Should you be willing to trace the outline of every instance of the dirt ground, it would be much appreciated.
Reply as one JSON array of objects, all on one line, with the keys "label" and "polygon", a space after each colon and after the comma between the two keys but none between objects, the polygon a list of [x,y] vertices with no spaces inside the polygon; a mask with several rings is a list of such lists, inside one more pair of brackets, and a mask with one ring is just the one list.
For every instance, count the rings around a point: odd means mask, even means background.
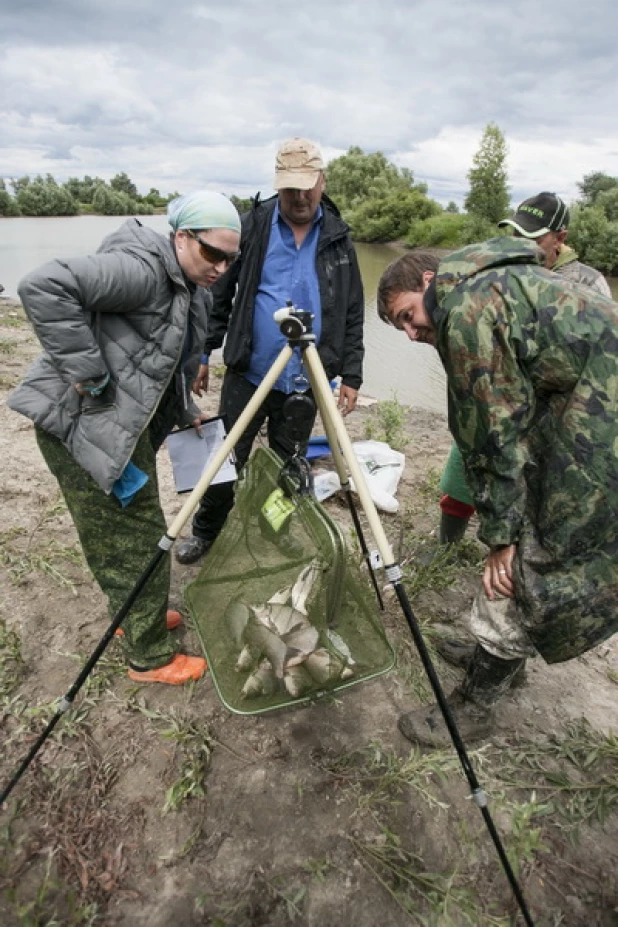
[{"label": "dirt ground", "polygon": [[[188,687],[137,686],[126,677],[121,647],[116,641],[0,813],[0,924],[12,925],[173,925],[355,927],[382,925],[508,925],[523,924],[482,818],[472,802],[454,750],[414,751],[396,730],[398,714],[433,699],[399,606],[386,588],[387,607],[383,619],[398,658],[396,671],[311,705],[248,718],[229,713],[220,703],[209,675]],[[596,927],[618,926],[618,642],[616,638],[577,660],[548,668],[540,659],[530,661],[526,682],[497,708],[493,737],[469,750],[477,773],[490,798],[490,809],[537,925]],[[0,299],[0,429],[2,524],[0,531],[0,684],[2,749],[0,779],[3,785],[51,715],[55,699],[67,691],[107,626],[106,604],[83,563],[71,521],[36,446],[30,423],[6,408],[6,396],[39,350],[17,303]],[[400,512],[382,519],[403,570],[410,599],[430,648],[440,634],[463,634],[483,551],[472,535],[452,552],[434,557],[439,472],[451,445],[445,419],[417,409],[367,403],[347,421],[352,438],[402,438],[407,462],[398,493]],[[180,509],[166,455],[160,454],[163,508],[170,519]],[[200,569],[174,564],[171,605],[183,610],[183,589]],[[435,656],[439,676],[448,691],[461,676]],[[187,623],[179,632],[186,651],[199,653],[198,639]],[[326,508],[347,525],[348,516],[341,502],[332,498]],[[217,378],[203,408],[217,409]]]}]

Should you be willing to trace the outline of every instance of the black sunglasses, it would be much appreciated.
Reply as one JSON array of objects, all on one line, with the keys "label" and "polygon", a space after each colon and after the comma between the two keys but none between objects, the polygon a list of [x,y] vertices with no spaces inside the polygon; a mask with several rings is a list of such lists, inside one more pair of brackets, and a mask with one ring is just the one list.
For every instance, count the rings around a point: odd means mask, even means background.
[{"label": "black sunglasses", "polygon": [[202,240],[195,231],[188,230],[189,234],[198,242],[200,253],[205,260],[214,265],[224,262],[229,267],[240,257],[241,251],[227,252],[216,247]]}]

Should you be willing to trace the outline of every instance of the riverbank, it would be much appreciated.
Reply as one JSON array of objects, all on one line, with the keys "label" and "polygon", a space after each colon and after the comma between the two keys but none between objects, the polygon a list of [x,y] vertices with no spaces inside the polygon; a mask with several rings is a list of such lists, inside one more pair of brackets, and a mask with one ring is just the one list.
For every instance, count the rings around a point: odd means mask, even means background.
[{"label": "riverbank", "polygon": [[[395,728],[399,712],[431,701],[430,689],[401,613],[387,587],[384,625],[397,654],[397,668],[386,676],[310,706],[247,719],[222,708],[209,676],[189,688],[135,686],[126,676],[120,643],[114,641],[85,689],[20,784],[0,818],[0,918],[3,927],[59,923],[63,925],[270,927],[365,927],[428,924],[438,927],[502,927],[515,923],[512,897],[477,809],[470,800],[453,751],[413,752]],[[613,927],[618,910],[618,744],[615,737],[618,688],[618,640],[567,664],[549,667],[531,660],[526,684],[499,706],[493,737],[470,753],[537,924]],[[1,782],[5,781],[48,718],[53,700],[67,691],[108,625],[105,604],[84,563],[70,518],[37,449],[29,421],[7,410],[6,397],[39,350],[18,303],[0,298],[0,451],[3,460],[0,601]],[[391,403],[366,403],[345,421],[352,439],[388,437],[402,446],[407,460],[398,493],[400,511],[381,519],[403,570],[406,589],[430,647],[439,635],[465,634],[465,620],[477,581],[483,549],[471,536],[454,551],[431,558],[438,519],[438,476],[451,444],[444,416]],[[165,516],[173,518],[185,500],[174,493],[167,453],[160,453],[159,474]],[[200,570],[172,563],[172,606],[184,611],[183,590]],[[348,508],[336,497],[325,503],[331,515],[349,529]],[[462,677],[436,657],[436,669],[447,691]],[[179,631],[184,649],[198,654],[199,642],[190,626]],[[217,409],[221,370],[202,405],[210,413]]]}]

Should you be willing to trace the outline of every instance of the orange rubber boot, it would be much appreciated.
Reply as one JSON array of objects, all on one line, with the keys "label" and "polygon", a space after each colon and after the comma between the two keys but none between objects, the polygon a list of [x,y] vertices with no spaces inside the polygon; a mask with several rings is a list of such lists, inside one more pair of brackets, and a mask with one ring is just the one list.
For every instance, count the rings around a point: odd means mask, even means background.
[{"label": "orange rubber boot", "polygon": [[[174,630],[182,624],[182,617],[180,613],[174,610],[167,610],[166,615],[166,626],[168,631]],[[114,632],[116,636],[124,636],[124,630],[120,627]]]},{"label": "orange rubber boot", "polygon": [[176,654],[170,663],[152,670],[139,671],[129,668],[128,677],[137,682],[156,682],[174,685],[180,685],[192,680],[197,680],[206,672],[207,664],[203,658],[189,656],[182,654]]}]

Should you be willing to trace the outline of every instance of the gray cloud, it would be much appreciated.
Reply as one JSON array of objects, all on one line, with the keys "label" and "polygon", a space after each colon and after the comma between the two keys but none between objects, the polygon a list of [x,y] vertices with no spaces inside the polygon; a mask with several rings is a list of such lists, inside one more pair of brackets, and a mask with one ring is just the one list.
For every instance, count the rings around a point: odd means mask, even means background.
[{"label": "gray cloud", "polygon": [[332,157],[355,145],[384,152],[428,183],[431,194],[443,200],[463,198],[470,161],[486,122],[495,121],[506,134],[510,150],[509,166],[514,200],[546,186],[572,196],[583,173],[600,169],[618,175],[618,134],[611,122],[617,70],[612,27],[616,17],[613,0],[563,0],[559,10],[524,0],[504,6],[481,0],[386,1],[376,4],[316,0],[304,8],[279,0],[266,4],[252,0],[163,3],[159,0],[61,0],[52,4],[29,0],[0,11],[0,176],[49,171],[59,178],[87,173],[106,177],[125,169],[141,188],[184,189],[206,184],[236,193],[270,189],[273,154],[280,139],[299,133],[315,138]]}]

